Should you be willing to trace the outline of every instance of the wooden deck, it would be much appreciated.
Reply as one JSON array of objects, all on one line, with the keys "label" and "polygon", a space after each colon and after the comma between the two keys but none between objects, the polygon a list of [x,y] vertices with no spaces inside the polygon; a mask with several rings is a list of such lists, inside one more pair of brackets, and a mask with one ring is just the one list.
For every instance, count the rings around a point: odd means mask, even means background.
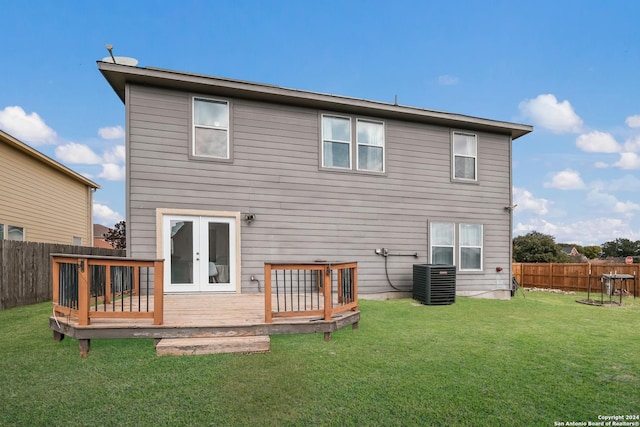
[{"label": "wooden deck", "polygon": [[[330,340],[330,333],[350,324],[356,330],[360,317],[360,311],[347,311],[337,314],[330,320],[325,320],[320,316],[274,318],[271,323],[265,323],[265,294],[166,294],[164,298],[164,320],[162,325],[154,325],[151,318],[128,319],[104,318],[92,319],[90,325],[80,325],[77,318],[70,316],[51,316],[49,322],[55,339],[60,340],[67,336],[79,340],[81,355],[86,356],[89,350],[89,341],[93,339],[114,338],[152,338],[158,340],[165,338],[203,338],[257,336],[298,333],[324,333],[325,339]],[[90,310],[113,312],[129,305],[126,299],[115,304],[92,306]],[[153,307],[153,295],[148,298],[148,305]],[[141,295],[143,307],[147,302],[146,297]],[[274,297],[273,305],[277,304]]]}]

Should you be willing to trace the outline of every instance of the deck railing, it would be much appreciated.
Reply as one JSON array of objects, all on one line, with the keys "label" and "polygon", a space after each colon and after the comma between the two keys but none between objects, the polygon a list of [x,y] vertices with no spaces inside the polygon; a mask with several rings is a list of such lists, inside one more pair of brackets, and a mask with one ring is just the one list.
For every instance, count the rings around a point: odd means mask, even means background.
[{"label": "deck railing", "polygon": [[[105,257],[85,255],[52,254],[52,282],[54,311],[56,315],[76,317],[80,326],[89,325],[92,319],[102,318],[117,319],[125,319],[148,318],[153,319],[153,324],[160,326],[163,322],[163,260],[147,260],[117,257]],[[154,296],[151,303],[148,297],[152,292]]]},{"label": "deck railing", "polygon": [[353,262],[332,263],[323,261],[308,263],[265,263],[264,271],[265,289],[265,323],[272,323],[274,317],[297,317],[320,316],[327,321],[340,312],[357,310],[358,303],[357,292],[357,263]]}]

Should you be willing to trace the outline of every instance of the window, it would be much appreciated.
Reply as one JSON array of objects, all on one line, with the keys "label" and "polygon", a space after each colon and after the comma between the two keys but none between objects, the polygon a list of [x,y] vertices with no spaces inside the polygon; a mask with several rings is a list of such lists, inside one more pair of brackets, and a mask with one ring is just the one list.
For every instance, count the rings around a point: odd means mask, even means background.
[{"label": "window", "polygon": [[351,118],[332,116],[326,116],[322,115],[322,166],[325,167],[351,169]]},{"label": "window", "polygon": [[357,154],[358,164],[357,169],[360,170],[380,172],[384,172],[384,127],[383,123],[358,119],[356,123],[357,125]]},{"label": "window", "polygon": [[0,240],[3,240],[4,238],[4,224],[0,224]]},{"label": "window", "polygon": [[430,229],[431,241],[431,264],[440,264],[455,265],[454,258],[455,234],[455,227],[453,223],[431,223]]},{"label": "window", "polygon": [[483,234],[483,226],[479,224],[459,224],[460,252],[460,270],[482,270]]},{"label": "window", "polygon": [[8,240],[23,241],[24,241],[24,228],[22,227],[13,226],[9,225],[8,227],[7,238]]},{"label": "window", "polygon": [[82,244],[82,238],[77,236],[73,236],[73,245],[76,246],[81,246]]},{"label": "window", "polygon": [[477,136],[474,134],[470,134],[458,132],[453,132],[452,136],[453,144],[453,179],[472,181],[477,181]]},{"label": "window", "polygon": [[229,103],[226,101],[215,100],[200,98],[193,98],[193,117],[192,156],[225,159],[230,159],[229,120]]},{"label": "window", "polygon": [[[339,169],[352,170],[352,157],[356,157],[356,166],[354,170],[368,172],[385,172],[385,134],[384,123],[379,121],[333,115],[322,115],[322,137],[321,146],[322,167]],[[355,134],[355,144],[353,144],[353,134]]]},{"label": "window", "polygon": [[[457,268],[461,271],[482,271],[483,267],[483,225],[479,224],[458,224],[458,237],[457,241],[458,251],[458,261]],[[455,234],[456,224],[452,223],[434,223],[430,223],[430,251],[432,264],[439,264],[456,265],[455,252],[456,254],[456,236]]]}]

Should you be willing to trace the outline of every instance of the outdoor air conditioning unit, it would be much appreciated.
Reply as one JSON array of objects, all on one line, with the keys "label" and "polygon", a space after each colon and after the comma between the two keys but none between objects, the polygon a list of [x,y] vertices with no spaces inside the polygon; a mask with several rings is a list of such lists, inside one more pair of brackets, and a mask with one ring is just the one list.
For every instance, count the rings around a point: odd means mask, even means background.
[{"label": "outdoor air conditioning unit", "polygon": [[424,264],[413,264],[413,298],[425,305],[446,305],[455,303],[456,285],[456,267],[452,265]]}]

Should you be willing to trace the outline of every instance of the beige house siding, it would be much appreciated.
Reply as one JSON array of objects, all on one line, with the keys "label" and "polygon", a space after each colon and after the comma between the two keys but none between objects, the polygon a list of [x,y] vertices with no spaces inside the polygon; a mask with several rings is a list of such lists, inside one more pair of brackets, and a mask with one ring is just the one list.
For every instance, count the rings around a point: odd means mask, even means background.
[{"label": "beige house siding", "polygon": [[94,186],[89,185],[64,170],[64,166],[58,164],[0,131],[0,224],[4,225],[6,234],[7,225],[23,227],[25,240],[38,242],[68,244],[74,244],[74,237],[81,237],[83,246],[93,245],[92,226],[92,202]]}]

